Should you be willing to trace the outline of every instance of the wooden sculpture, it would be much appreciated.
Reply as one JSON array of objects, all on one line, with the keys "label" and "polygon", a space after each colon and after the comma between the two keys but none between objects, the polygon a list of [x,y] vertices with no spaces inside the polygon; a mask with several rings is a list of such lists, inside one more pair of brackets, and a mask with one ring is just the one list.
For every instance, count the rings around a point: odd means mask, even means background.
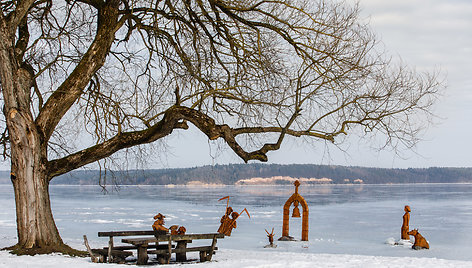
[{"label": "wooden sculpture", "polygon": [[429,245],[425,238],[418,232],[418,229],[416,229],[409,231],[408,234],[414,236],[415,240],[413,245],[412,248],[416,250],[423,249],[429,249]]},{"label": "wooden sculpture", "polygon": [[219,199],[218,201],[225,200],[226,198],[227,202],[225,214],[221,217],[220,222],[220,226],[217,231],[219,233],[224,233],[224,229],[225,231],[227,229],[226,225],[228,225],[230,221],[229,217],[233,211],[233,210],[229,205],[229,196],[225,196],[225,197]]},{"label": "wooden sculpture", "polygon": [[221,233],[227,236],[231,236],[232,230],[237,227],[236,219],[245,211],[250,219],[250,216],[246,208],[240,213],[234,212],[232,208],[229,205],[229,196],[228,196],[221,198],[217,201],[220,201],[226,199],[227,199],[227,203],[226,210],[225,214],[221,217],[220,222],[221,223],[219,228],[218,229],[218,233]]},{"label": "wooden sculpture", "polygon": [[186,228],[184,226],[180,226],[177,231],[177,234],[180,235],[184,235],[186,232]]},{"label": "wooden sculpture", "polygon": [[232,219],[229,218],[229,216],[226,220],[225,229],[223,230],[223,234],[227,236],[231,236],[232,230],[238,227],[237,226],[236,220],[239,216],[239,213],[235,212],[232,212],[231,215]]},{"label": "wooden sculpture", "polygon": [[276,244],[275,246],[273,242],[274,240],[274,229],[273,227],[271,233],[269,233],[265,228],[266,234],[267,232],[267,236],[269,240],[269,242],[270,244],[264,247],[276,247]]},{"label": "wooden sculpture", "polygon": [[224,232],[228,227],[231,221],[230,217],[233,212],[233,210],[231,207],[227,207],[226,210],[225,215],[222,216],[220,220],[220,226],[218,229],[218,233],[224,233]]},{"label": "wooden sculpture", "polygon": [[300,183],[297,179],[294,183],[295,187],[295,192],[286,202],[283,208],[283,224],[282,237],[278,240],[294,240],[289,235],[289,223],[290,207],[293,202],[294,206],[294,210],[292,216],[293,217],[300,217],[300,213],[298,207],[299,203],[301,205],[303,210],[302,213],[302,241],[308,241],[309,217],[309,212],[307,203],[303,197],[298,193],[298,189],[300,185]]},{"label": "wooden sculpture", "polygon": [[410,216],[409,212],[411,212],[411,210],[409,206],[407,204],[404,208],[405,213],[403,216],[403,223],[401,229],[401,239],[405,240],[409,240],[410,239],[408,234],[409,230],[409,224]]},{"label": "wooden sculpture", "polygon": [[153,218],[156,220],[152,226],[153,230],[157,233],[155,234],[167,234],[169,230],[165,227],[163,225],[165,224],[164,220],[165,216],[160,213],[159,213]]},{"label": "wooden sculpture", "polygon": [[236,220],[243,212],[247,212],[246,213],[250,219],[250,215],[248,212],[246,208],[244,208],[242,212],[241,210],[241,213],[233,212],[231,214],[232,219],[227,219],[228,223],[225,227],[227,228],[222,232],[227,236],[231,236],[232,230],[232,229],[237,227]]},{"label": "wooden sculpture", "polygon": [[178,230],[179,226],[177,225],[173,225],[169,227],[170,233],[172,235],[176,235],[178,234]]}]

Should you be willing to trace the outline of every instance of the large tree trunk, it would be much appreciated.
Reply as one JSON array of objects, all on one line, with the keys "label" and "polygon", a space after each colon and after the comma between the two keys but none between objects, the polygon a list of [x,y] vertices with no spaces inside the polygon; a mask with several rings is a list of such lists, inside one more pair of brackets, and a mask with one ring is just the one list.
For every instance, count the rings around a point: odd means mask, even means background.
[{"label": "large tree trunk", "polygon": [[12,174],[11,178],[14,187],[16,208],[18,244],[12,248],[18,253],[23,254],[30,254],[56,252],[70,252],[70,248],[65,246],[60,236],[54,221],[50,204],[49,195],[49,179],[45,164],[47,161],[47,147],[41,143],[41,137],[33,120],[31,113],[27,110],[13,108],[6,112],[7,122],[12,139],[11,144],[11,168]]},{"label": "large tree trunk", "polygon": [[[16,60],[14,51],[10,48],[5,48],[1,42],[0,51],[0,70],[4,103],[3,111],[5,116],[10,141],[12,182],[14,187],[16,208],[18,241],[18,245],[11,247],[18,253],[36,254],[57,251],[67,252],[60,237],[52,216],[48,190],[49,182],[46,168],[47,160],[47,146],[36,124],[30,109],[30,92],[33,82],[33,75],[31,71],[19,66]],[[0,32],[1,37],[6,37],[5,32]]]},{"label": "large tree trunk", "polygon": [[31,254],[57,252],[76,254],[73,250],[64,244],[59,234],[53,219],[49,198],[49,179],[47,169],[47,145],[44,138],[36,124],[30,109],[30,90],[32,83],[32,73],[23,68],[19,68],[12,72],[14,64],[7,66],[9,62],[4,60],[2,68],[2,88],[5,104],[3,109],[9,134],[11,150],[11,162],[12,182],[14,187],[16,208],[18,244],[10,248],[19,254]]},{"label": "large tree trunk", "polygon": [[[30,161],[23,161],[30,157],[34,160],[34,156],[30,155],[20,154],[17,159],[19,163],[16,176],[12,181],[14,187],[16,208],[18,240],[17,249],[33,249],[41,251],[48,251],[53,252],[55,248],[59,249],[63,247],[63,243],[60,237],[53,218],[49,198],[49,193],[48,188],[49,184],[47,176],[38,163],[30,163]],[[30,150],[26,154],[30,153],[35,154],[34,150]]]},{"label": "large tree trunk", "polygon": [[[60,120],[82,93],[93,75],[103,64],[112,44],[115,39],[115,32],[118,28],[119,6],[121,1],[113,0],[102,3],[95,3],[98,11],[98,22],[96,37],[83,57],[74,70],[58,89],[51,94],[45,104],[32,104],[32,97],[31,90],[35,83],[35,75],[33,67],[23,59],[29,40],[29,34],[26,15],[34,1],[28,0],[18,2],[14,10],[7,16],[0,15],[0,79],[4,105],[3,110],[7,126],[11,152],[11,164],[12,180],[15,194],[18,240],[18,244],[12,247],[16,252],[30,254],[56,252],[62,252],[70,254],[81,254],[64,244],[59,234],[52,215],[49,197],[49,181],[52,175],[47,168],[48,164],[47,153],[48,141]],[[39,110],[35,120],[32,110],[34,106]]]}]

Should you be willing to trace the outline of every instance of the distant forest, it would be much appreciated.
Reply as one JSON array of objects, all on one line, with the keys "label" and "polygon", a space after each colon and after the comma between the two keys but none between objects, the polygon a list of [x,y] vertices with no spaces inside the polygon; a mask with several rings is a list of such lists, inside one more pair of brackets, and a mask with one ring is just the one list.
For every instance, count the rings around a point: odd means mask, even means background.
[{"label": "distant forest", "polygon": [[[288,165],[270,164],[229,164],[188,168],[118,171],[108,171],[105,177],[102,171],[102,183],[108,184],[133,185],[166,185],[170,184],[181,185],[191,182],[200,182],[204,184],[219,184],[232,185],[241,180],[247,180],[253,178],[269,178],[278,176],[296,178],[314,178],[318,179],[325,178],[330,179],[328,183],[339,184],[354,183],[377,184],[422,183],[472,183],[472,168],[452,168],[442,167],[395,169],[356,167],[350,167],[330,165],[295,164]],[[51,184],[94,185],[99,184],[100,172],[96,170],[76,170],[51,180]],[[10,183],[8,171],[0,171],[0,184]],[[277,184],[291,183],[290,181],[276,180]]]}]

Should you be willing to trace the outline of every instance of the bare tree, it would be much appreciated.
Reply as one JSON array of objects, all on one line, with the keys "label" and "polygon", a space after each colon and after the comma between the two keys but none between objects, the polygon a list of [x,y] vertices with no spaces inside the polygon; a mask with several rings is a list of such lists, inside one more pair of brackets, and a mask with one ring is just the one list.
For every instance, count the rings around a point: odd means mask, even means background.
[{"label": "bare tree", "polygon": [[[5,156],[10,158],[17,213],[18,243],[15,247],[18,253],[70,251],[63,243],[54,222],[49,202],[48,185],[54,177],[110,156],[119,150],[153,142],[169,135],[176,129],[187,129],[190,122],[212,140],[221,139],[245,162],[252,160],[267,161],[267,152],[279,149],[286,136],[305,137],[332,142],[356,129],[369,133],[384,133],[386,145],[411,147],[417,142],[418,134],[429,119],[431,107],[441,86],[434,75],[420,75],[404,66],[394,65],[379,51],[376,39],[368,27],[360,22],[357,7],[334,1],[317,0],[270,1],[262,0],[229,1],[225,0],[71,0],[65,1],[39,0],[7,0],[0,3],[0,71],[3,108],[2,141]],[[94,144],[81,148],[73,147],[60,126],[70,122],[80,135],[88,135],[94,138]]]}]

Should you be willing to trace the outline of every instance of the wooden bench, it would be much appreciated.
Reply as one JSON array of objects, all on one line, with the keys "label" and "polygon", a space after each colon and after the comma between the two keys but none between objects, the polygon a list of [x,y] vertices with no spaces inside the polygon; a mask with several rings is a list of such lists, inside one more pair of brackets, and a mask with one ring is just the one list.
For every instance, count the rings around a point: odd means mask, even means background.
[{"label": "wooden bench", "polygon": [[[200,253],[200,262],[211,261],[212,256],[218,248],[219,247],[213,246],[215,247],[209,246],[199,246],[201,247],[181,248],[176,248],[171,251],[171,253],[176,253],[176,261],[186,261],[186,253],[189,252],[194,252],[199,251]],[[148,249],[148,254],[151,254],[164,255],[168,256],[169,253],[168,250],[162,249],[158,250],[154,250],[150,251]]]},{"label": "wooden bench", "polygon": [[[114,243],[114,237],[123,237],[128,236],[132,237],[139,236],[145,236],[154,235],[154,231],[111,231],[109,232],[98,232],[98,237],[109,237],[108,247],[104,247],[101,249],[91,249],[88,251],[98,256],[98,262],[110,262],[121,263],[125,261],[126,257],[133,255],[132,251],[125,251],[128,250],[137,250],[139,247],[132,245],[124,245],[116,246]],[[163,246],[156,245],[149,245],[148,248],[158,250],[167,248],[167,246],[161,245]],[[84,237],[85,241],[87,239]]]},{"label": "wooden bench", "polygon": [[112,262],[121,263],[125,262],[126,257],[133,255],[133,253],[129,251],[117,250],[114,249],[110,251],[107,249],[91,249],[91,250],[94,254],[99,255],[99,262],[103,262],[106,263],[108,258],[109,262]]},{"label": "wooden bench", "polygon": [[92,249],[89,245],[88,240],[86,235],[83,235],[84,241],[87,251],[88,251],[91,258],[92,262],[97,263],[104,263],[109,262],[124,263],[126,258],[127,257],[133,255],[133,253],[128,251],[125,251],[121,249],[113,249],[113,247],[110,251],[108,247],[101,249]]},{"label": "wooden bench", "polygon": [[[213,255],[217,249],[216,244],[218,238],[224,238],[224,234],[214,233],[210,233],[208,234],[196,234],[174,235],[160,235],[156,237],[134,238],[126,238],[122,239],[122,243],[127,243],[137,247],[137,264],[140,265],[147,264],[148,260],[148,254],[156,254],[160,263],[169,263],[172,252],[176,254],[176,261],[182,262],[187,260],[186,255],[187,252],[197,251],[200,252],[200,262],[210,261]],[[200,240],[203,239],[211,239],[212,241],[211,246],[187,247],[187,244],[192,243],[193,240]],[[155,250],[148,250],[149,244],[154,243],[160,247],[166,245],[159,245],[158,242],[163,242],[167,243],[167,248],[163,249],[159,248]],[[176,242],[177,244],[175,248],[173,248],[172,242]]]}]

